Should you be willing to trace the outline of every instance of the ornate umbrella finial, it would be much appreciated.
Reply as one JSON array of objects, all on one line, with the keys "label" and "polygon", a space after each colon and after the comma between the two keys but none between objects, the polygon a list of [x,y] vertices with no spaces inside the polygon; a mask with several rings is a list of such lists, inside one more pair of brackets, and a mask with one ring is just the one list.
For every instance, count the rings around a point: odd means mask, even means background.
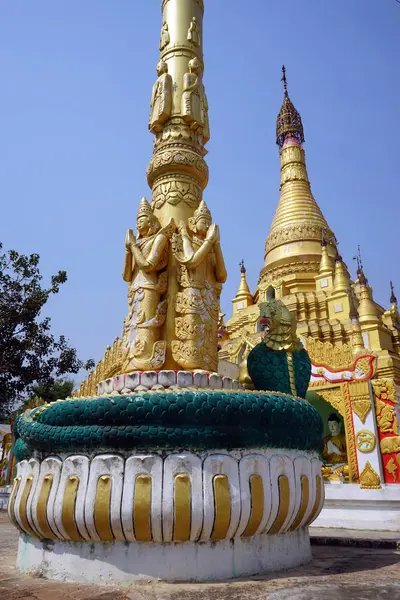
[{"label": "ornate umbrella finial", "polygon": [[244,260],[243,258],[239,264],[241,274],[245,274],[246,272],[245,263],[244,265]]},{"label": "ornate umbrella finial", "polygon": [[301,117],[289,97],[287,85],[286,69],[283,65],[282,70],[283,74],[281,79],[284,85],[284,100],[279,114],[277,118],[276,132],[277,140],[277,144],[281,150],[287,137],[295,138],[300,145],[304,143],[304,132]]}]

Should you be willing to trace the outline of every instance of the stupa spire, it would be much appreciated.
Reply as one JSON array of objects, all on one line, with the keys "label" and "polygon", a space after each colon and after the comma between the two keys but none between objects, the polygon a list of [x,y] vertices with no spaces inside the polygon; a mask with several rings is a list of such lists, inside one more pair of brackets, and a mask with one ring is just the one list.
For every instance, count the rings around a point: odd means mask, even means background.
[{"label": "stupa spire", "polygon": [[301,265],[290,270],[291,274],[300,270],[310,274],[310,279],[318,274],[322,257],[321,240],[322,231],[327,244],[326,249],[329,263],[336,256],[336,243],[335,238],[312,194],[306,166],[305,154],[302,146],[304,142],[304,129],[300,114],[296,109],[289,96],[286,69],[282,67],[284,94],[282,106],[277,118],[276,129],[276,140],[280,153],[281,171],[280,198],[266,243],[264,268],[261,275],[269,271],[269,279],[280,278],[288,269],[282,269],[286,264]]},{"label": "stupa spire", "polygon": [[246,269],[243,258],[239,265],[241,277],[239,286],[235,297],[232,301],[234,311],[237,311],[252,305],[254,303],[253,298],[248,285],[246,275]]},{"label": "stupa spire", "polygon": [[328,253],[328,241],[326,238],[326,230],[324,227],[321,232],[321,259],[319,271],[319,275],[333,274],[335,267],[335,261],[333,257]]},{"label": "stupa spire", "polygon": [[358,248],[357,254],[354,258],[357,262],[357,280],[359,287],[359,292],[358,296],[359,302],[358,310],[360,323],[362,324],[379,323],[379,318],[376,305],[372,296],[372,291],[368,284],[368,280],[364,272],[360,247],[359,245]]},{"label": "stupa spire", "polygon": [[392,281],[390,281],[390,290],[391,288],[390,302],[392,306],[397,308],[397,304],[398,304],[397,298],[395,294],[394,286]]}]

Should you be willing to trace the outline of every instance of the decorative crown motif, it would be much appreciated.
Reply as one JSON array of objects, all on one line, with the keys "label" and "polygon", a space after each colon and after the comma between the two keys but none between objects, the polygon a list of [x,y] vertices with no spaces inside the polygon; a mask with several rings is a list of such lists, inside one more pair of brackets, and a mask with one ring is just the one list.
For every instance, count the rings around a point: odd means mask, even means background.
[{"label": "decorative crown motif", "polygon": [[212,221],[212,218],[211,213],[207,206],[205,201],[203,200],[202,200],[199,205],[195,212],[193,216],[195,224],[200,218],[205,218],[209,220],[210,221]]},{"label": "decorative crown motif", "polygon": [[276,133],[277,144],[281,150],[286,138],[290,136],[294,137],[300,144],[304,143],[304,131],[301,117],[291,101],[288,92],[285,65],[282,69],[283,74],[282,79],[284,86],[284,100],[280,111],[277,118]]},{"label": "decorative crown motif", "polygon": [[145,197],[143,197],[140,202],[139,208],[138,210],[137,217],[144,216],[152,217],[155,215],[154,214],[149,203]]}]

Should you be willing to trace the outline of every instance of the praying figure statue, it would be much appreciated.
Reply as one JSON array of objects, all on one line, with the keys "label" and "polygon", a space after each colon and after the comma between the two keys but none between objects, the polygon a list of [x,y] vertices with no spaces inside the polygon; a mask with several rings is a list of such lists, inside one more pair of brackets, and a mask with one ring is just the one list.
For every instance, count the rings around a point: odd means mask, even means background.
[{"label": "praying figure statue", "polygon": [[201,44],[200,30],[198,25],[197,22],[196,17],[193,17],[188,30],[187,39],[195,46],[199,47]]},{"label": "praying figure statue", "polygon": [[210,138],[210,134],[208,114],[208,103],[202,79],[203,70],[201,61],[197,57],[190,60],[188,64],[189,72],[184,75],[183,84],[182,105],[181,110],[183,118],[189,123],[191,128],[202,135],[204,145]]},{"label": "praying figure statue", "polygon": [[123,279],[129,284],[128,299],[128,316],[125,320],[123,340],[127,350],[127,357],[123,368],[125,372],[148,369],[160,369],[165,362],[166,342],[160,339],[161,328],[165,321],[167,309],[167,301],[164,297],[167,287],[167,270],[169,241],[175,228],[175,224],[172,219],[166,227],[162,228],[150,205],[144,197],[140,204],[137,216],[137,229],[138,233],[137,240],[130,228],[127,232],[125,246],[125,258],[123,274]]},{"label": "praying figure statue", "polygon": [[170,36],[169,31],[168,24],[165,20],[162,25],[160,44],[159,48],[160,50],[161,51],[169,45],[170,41]]},{"label": "praying figure statue", "polygon": [[167,63],[160,60],[156,67],[158,78],[153,87],[151,102],[151,111],[149,123],[149,128],[154,134],[162,131],[171,114],[172,106],[172,78],[170,74],[168,74],[168,67]]},{"label": "praying figure statue", "polygon": [[212,222],[211,214],[205,202],[201,201],[200,205],[188,222],[192,236],[188,233],[185,223],[181,222],[179,226],[179,234],[174,235],[172,241],[172,251],[179,266],[178,275],[179,290],[176,300],[176,311],[178,315],[175,320],[175,331],[177,339],[171,343],[173,359],[184,369],[202,369],[211,372],[218,371],[218,331],[220,308],[219,302],[222,285],[226,280],[227,274],[220,244],[219,227]]}]

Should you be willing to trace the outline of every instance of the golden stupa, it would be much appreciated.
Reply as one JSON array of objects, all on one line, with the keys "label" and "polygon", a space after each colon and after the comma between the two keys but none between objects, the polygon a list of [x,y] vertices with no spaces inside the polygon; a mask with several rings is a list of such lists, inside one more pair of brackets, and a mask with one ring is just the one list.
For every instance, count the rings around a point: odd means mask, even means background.
[{"label": "golden stupa", "polygon": [[255,292],[251,294],[247,283],[245,270],[241,268],[241,281],[233,303],[233,314],[226,322],[226,330],[219,355],[220,359],[239,364],[246,340],[259,341],[261,334],[259,326],[259,305],[272,296],[283,301],[297,319],[299,334],[313,359],[320,363],[322,358],[332,356],[327,365],[333,368],[345,368],[351,357],[365,351],[371,351],[377,355],[376,377],[390,377],[400,385],[400,334],[397,302],[392,290],[391,308],[386,310],[374,301],[372,291],[364,274],[360,255],[358,259],[357,279],[352,282],[348,269],[338,251],[337,241],[312,193],[307,171],[304,148],[304,132],[301,117],[289,97],[285,69],[283,66],[284,100],[277,119],[277,142],[280,152],[280,198],[265,245],[264,263]]},{"label": "golden stupa", "polygon": [[[289,97],[285,70],[283,66],[284,100],[277,119],[276,133],[281,165],[280,198],[266,242],[264,260],[256,290],[251,294],[242,262],[239,289],[232,301],[233,313],[220,327],[220,369],[237,376],[245,387],[252,388],[246,364],[249,350],[263,339],[265,326],[262,316],[262,304],[274,298],[283,302],[297,321],[297,332],[312,361],[312,376],[307,397],[319,412],[325,424],[323,458],[325,462],[323,473],[327,483],[349,482],[360,485],[360,490],[381,490],[383,495],[396,493],[391,484],[400,484],[400,439],[396,408],[399,404],[400,368],[400,318],[396,296],[391,282],[390,308],[386,309],[376,302],[364,272],[360,251],[357,256],[357,278],[353,281],[338,249],[338,243],[312,193],[303,149],[304,133],[301,117]],[[323,511],[315,526],[334,526],[338,517],[329,516],[334,507],[345,508],[350,496],[332,485],[326,492],[327,513]],[[343,520],[341,527],[357,528],[363,524]],[[385,511],[380,505],[383,496],[374,499],[378,511]],[[365,495],[358,499],[361,516]],[[388,527],[382,512],[382,529]]]},{"label": "golden stupa", "polygon": [[[201,369],[239,380],[245,388],[252,389],[252,382],[247,369],[247,358],[252,348],[263,340],[268,323],[263,312],[272,299],[283,303],[297,323],[297,335],[308,352],[312,363],[311,380],[307,397],[320,414],[324,423],[323,475],[327,483],[340,482],[359,484],[359,490],[382,490],[381,495],[373,498],[383,528],[387,528],[390,509],[383,505],[396,492],[391,484],[400,484],[400,437],[396,412],[400,397],[400,315],[392,283],[389,309],[385,309],[376,302],[364,271],[360,251],[357,257],[357,278],[353,280],[338,250],[338,243],[312,193],[305,160],[303,122],[289,95],[285,70],[283,66],[284,99],[277,120],[276,139],[280,154],[280,198],[266,242],[264,260],[256,290],[252,293],[247,282],[244,261],[240,265],[240,281],[236,296],[232,299],[233,313],[225,323],[217,301],[226,273],[218,243],[218,230],[215,225],[214,254],[218,264],[212,275],[215,302],[208,318],[211,325],[205,336],[194,343],[190,332],[198,326],[184,314],[172,319],[175,304],[184,306],[183,283],[176,276],[176,265],[186,263],[180,259],[181,253],[173,242],[168,271],[168,312],[164,324],[159,320],[159,338],[146,338],[146,331],[142,333],[145,361],[133,354],[126,358],[127,323],[121,340],[117,338],[76,394],[82,398],[94,393],[100,382],[107,379],[111,385],[118,373],[144,368],[161,369]],[[202,53],[197,38],[195,20],[190,32],[190,71],[187,75],[179,61],[165,65],[171,57],[164,46],[168,37],[167,27],[163,26],[160,46],[162,60],[157,68],[158,78],[154,89],[149,127],[156,137],[153,157],[148,168],[148,179],[152,192],[151,209],[165,232],[171,234],[171,214],[182,237],[182,248],[187,244],[185,229],[180,223],[188,221],[190,229],[193,218],[205,214],[211,224],[209,212],[201,198],[208,179],[204,147],[209,138],[206,97],[202,83]],[[170,86],[169,71],[178,67],[182,81],[195,75],[203,108],[202,127],[195,131],[173,118],[164,122],[176,110],[185,112],[190,99],[183,94],[182,107],[173,94],[171,105],[166,104],[162,86]],[[331,487],[326,494],[326,507],[344,508],[351,497]],[[360,499],[360,521],[356,523],[343,521],[341,527],[365,528],[364,507],[365,493]],[[336,526],[337,517],[324,516],[324,510],[317,526]],[[163,307],[163,293],[153,301],[154,316]],[[218,328],[218,347],[209,343]],[[186,136],[183,142],[180,136],[182,126]],[[126,249],[131,246],[128,232]],[[176,150],[177,138],[182,147]]]}]

